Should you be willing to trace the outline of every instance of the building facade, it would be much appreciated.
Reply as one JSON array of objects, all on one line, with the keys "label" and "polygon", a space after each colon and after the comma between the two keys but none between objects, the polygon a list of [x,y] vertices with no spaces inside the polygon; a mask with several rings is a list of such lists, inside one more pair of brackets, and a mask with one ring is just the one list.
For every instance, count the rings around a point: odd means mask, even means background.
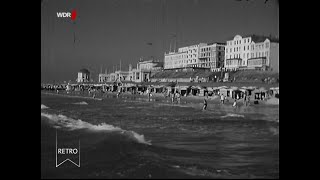
[{"label": "building facade", "polygon": [[218,69],[219,68],[223,66],[224,58],[225,44],[221,43],[210,43],[201,47],[200,48],[199,58],[199,62],[197,67],[209,68],[212,70]]},{"label": "building facade", "polygon": [[188,52],[169,52],[167,55],[165,52],[164,59],[164,69],[171,69],[182,68],[186,67],[187,53]]},{"label": "building facade", "polygon": [[163,62],[152,60],[148,60],[146,61],[139,61],[137,64],[136,68],[132,68],[132,67],[131,63],[129,66],[129,70],[127,71],[119,70],[112,73],[106,74],[99,74],[99,82],[103,83],[104,82],[126,81],[137,82],[149,82],[152,74],[161,71],[163,68]]},{"label": "building facade", "polygon": [[192,67],[193,68],[209,68],[214,69],[223,66],[224,54],[224,48],[225,44],[221,43],[200,43],[198,44],[184,47],[178,48],[178,52],[173,52],[165,53],[164,58],[164,69],[171,69],[188,68]]},{"label": "building facade", "polygon": [[81,69],[78,73],[77,81],[78,83],[85,82],[89,82],[90,80],[90,72],[86,69]]},{"label": "building facade", "polygon": [[236,35],[232,40],[227,41],[225,49],[225,61],[224,61],[226,69],[262,69],[267,70],[278,71],[279,53],[279,43],[273,40],[271,40],[267,37],[254,35],[250,36],[241,37],[240,35]]}]

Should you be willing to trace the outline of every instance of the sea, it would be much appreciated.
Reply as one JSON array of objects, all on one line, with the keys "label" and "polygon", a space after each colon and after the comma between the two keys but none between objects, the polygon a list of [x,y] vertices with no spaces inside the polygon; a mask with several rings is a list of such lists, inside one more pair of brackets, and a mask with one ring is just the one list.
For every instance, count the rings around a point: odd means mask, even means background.
[{"label": "sea", "polygon": [[[230,105],[212,104],[208,103],[207,110],[202,110],[202,104],[192,103],[173,104],[167,101],[155,101],[144,98],[110,96],[102,99],[53,95],[41,93],[41,178],[141,178],[145,179],[154,178],[177,178],[181,179],[202,178],[232,179],[237,178],[255,178],[272,179],[279,178],[279,106],[271,105],[252,105],[245,107],[234,108]],[[59,154],[57,149],[77,149],[77,154]]]}]

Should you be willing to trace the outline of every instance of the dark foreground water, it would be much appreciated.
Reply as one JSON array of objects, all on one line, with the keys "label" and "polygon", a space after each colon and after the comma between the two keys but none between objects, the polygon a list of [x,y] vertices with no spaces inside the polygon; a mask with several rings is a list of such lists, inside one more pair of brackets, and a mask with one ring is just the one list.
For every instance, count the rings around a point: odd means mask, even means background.
[{"label": "dark foreground water", "polygon": [[[201,111],[201,104],[191,105],[173,105],[163,102],[149,102],[143,99],[121,98],[108,98],[101,101],[91,99],[66,97],[41,94],[41,178],[48,178],[279,178],[279,123],[277,122],[279,111],[278,106],[258,106],[242,107],[236,110],[229,106],[223,106],[216,104],[208,104],[208,111]],[[80,141],[80,168],[68,160],[57,167],[55,166],[68,158],[76,163],[79,162],[79,155],[56,155],[56,141],[58,148],[78,148]]]}]

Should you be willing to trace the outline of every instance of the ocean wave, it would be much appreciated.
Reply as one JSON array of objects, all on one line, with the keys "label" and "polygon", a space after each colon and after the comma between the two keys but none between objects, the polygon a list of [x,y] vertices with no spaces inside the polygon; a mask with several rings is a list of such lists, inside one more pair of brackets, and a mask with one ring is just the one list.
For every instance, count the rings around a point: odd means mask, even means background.
[{"label": "ocean wave", "polygon": [[80,102],[74,103],[71,104],[82,105],[88,105],[88,103],[84,101]]},{"label": "ocean wave", "polygon": [[104,123],[102,123],[98,125],[94,125],[87,122],[83,121],[80,119],[76,120],[74,119],[60,114],[58,115],[55,114],[41,113],[41,116],[43,116],[47,118],[53,123],[55,128],[60,127],[67,128],[65,129],[71,130],[86,129],[92,131],[102,131],[111,132],[113,131],[120,132],[135,140],[140,143],[151,145],[151,141],[146,141],[144,135],[141,135],[133,131],[130,131],[124,130],[118,127]]},{"label": "ocean wave", "polygon": [[221,116],[221,118],[232,117],[244,117],[244,115],[238,114],[229,113],[223,116]]},{"label": "ocean wave", "polygon": [[41,104],[41,109],[46,109],[50,107],[44,106],[46,105]]}]

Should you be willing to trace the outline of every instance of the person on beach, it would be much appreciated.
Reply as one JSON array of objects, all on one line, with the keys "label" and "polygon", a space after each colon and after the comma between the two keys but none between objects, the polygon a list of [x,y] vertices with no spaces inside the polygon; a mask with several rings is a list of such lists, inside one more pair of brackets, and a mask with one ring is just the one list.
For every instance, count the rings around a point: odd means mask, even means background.
[{"label": "person on beach", "polygon": [[223,94],[222,93],[220,97],[221,99],[221,103],[224,104],[224,101],[225,99]]},{"label": "person on beach", "polygon": [[206,99],[204,99],[203,106],[202,110],[206,110],[207,106],[207,102]]},{"label": "person on beach", "polygon": [[233,104],[233,108],[234,106],[236,109],[237,105],[237,99],[235,99]]},{"label": "person on beach", "polygon": [[174,93],[171,93],[171,101],[173,104],[175,96]]},{"label": "person on beach", "polygon": [[150,101],[151,93],[149,89],[147,89],[147,92],[146,90],[148,97],[148,101]]},{"label": "person on beach", "polygon": [[119,88],[117,95],[117,97],[119,97],[121,93],[121,89]]},{"label": "person on beach", "polygon": [[180,102],[180,96],[181,96],[179,92],[176,93],[177,101],[179,104]]},{"label": "person on beach", "polygon": [[248,96],[247,99],[246,106],[249,106],[250,104],[250,96]]}]

